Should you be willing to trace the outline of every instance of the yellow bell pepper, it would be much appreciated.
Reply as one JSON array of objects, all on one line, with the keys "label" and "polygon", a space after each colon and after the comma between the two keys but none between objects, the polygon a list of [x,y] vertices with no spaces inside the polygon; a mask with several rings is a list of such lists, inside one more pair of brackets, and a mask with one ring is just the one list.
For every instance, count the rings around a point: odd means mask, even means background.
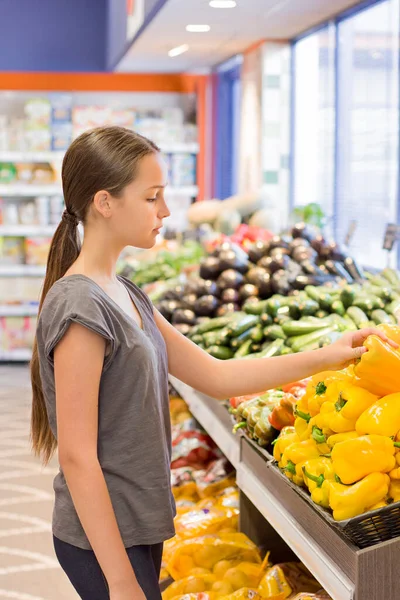
[{"label": "yellow bell pepper", "polygon": [[302,467],[305,461],[311,458],[316,458],[320,456],[316,445],[315,440],[310,439],[303,441],[294,443],[288,446],[284,452],[281,460],[278,464],[281,469],[285,472],[286,476],[290,479],[297,485],[303,485],[304,481]]},{"label": "yellow bell pepper", "polygon": [[396,451],[395,455],[396,467],[391,471],[389,473],[391,480],[400,480],[400,453]]},{"label": "yellow bell pepper", "polygon": [[303,464],[302,469],[305,482],[311,494],[312,499],[315,503],[327,508],[329,505],[329,487],[326,483],[334,480],[335,476],[331,459],[324,457],[319,457],[321,458],[310,459]]},{"label": "yellow bell pepper", "polygon": [[390,480],[387,475],[375,472],[368,475],[353,485],[347,486],[332,481],[330,491],[329,504],[333,512],[334,519],[338,521],[348,519],[364,513],[369,507],[374,505],[384,499],[388,493]]},{"label": "yellow bell pepper", "polygon": [[350,439],[337,444],[333,447],[331,455],[335,472],[343,484],[351,484],[359,480],[372,473],[386,473],[392,470],[395,466],[396,461],[394,456],[395,450],[394,442],[390,438],[377,435],[366,435],[354,439]]},{"label": "yellow bell pepper", "polygon": [[295,431],[295,427],[289,427],[289,426],[282,429],[278,437],[273,444],[274,445],[273,456],[278,463],[281,459],[283,453],[288,446],[297,441],[300,441]]},{"label": "yellow bell pepper", "polygon": [[368,351],[362,355],[360,362],[356,365],[354,370],[356,375],[359,379],[359,385],[377,396],[384,396],[398,392],[400,389],[400,351],[392,347],[376,335],[373,335],[368,337],[364,344]]},{"label": "yellow bell pepper", "polygon": [[347,440],[354,439],[360,436],[358,434],[356,431],[349,431],[349,432],[334,434],[328,437],[327,442],[328,447],[331,449],[337,444]]},{"label": "yellow bell pepper", "polygon": [[282,595],[282,599],[289,598],[292,594],[292,589],[289,584],[282,569],[279,565],[276,565],[269,569],[262,579],[257,590],[262,597],[266,599]]},{"label": "yellow bell pepper", "polygon": [[300,441],[302,441],[306,440],[310,437],[309,428],[308,426],[309,422],[307,419],[303,419],[302,417],[296,417],[294,425],[295,431]]},{"label": "yellow bell pepper", "polygon": [[365,411],[378,400],[379,397],[358,386],[348,386],[340,392],[339,396],[335,404],[336,409],[344,418],[355,422],[360,416]]},{"label": "yellow bell pepper", "polygon": [[376,402],[361,414],[356,423],[356,430],[360,435],[369,434],[374,434],[392,437],[396,435],[400,429],[400,392],[385,396]]},{"label": "yellow bell pepper", "polygon": [[367,511],[377,510],[377,509],[385,507],[389,505],[389,503],[387,499],[385,498],[380,501],[369,507],[368,507]]},{"label": "yellow bell pepper", "polygon": [[355,430],[355,419],[352,420],[344,418],[341,413],[337,411],[333,402],[326,401],[322,406],[320,414],[316,418],[315,424],[324,431],[324,430],[329,429],[336,433],[343,433]]},{"label": "yellow bell pepper", "polygon": [[316,423],[318,415],[311,419],[308,425],[309,437],[315,441],[317,445],[318,452],[322,455],[329,454],[331,450],[327,444],[327,439],[332,432],[327,430],[321,430]]},{"label": "yellow bell pepper", "polygon": [[377,328],[387,335],[388,338],[400,345],[400,328],[398,325],[380,324]]},{"label": "yellow bell pepper", "polygon": [[400,501],[400,480],[391,480],[390,483],[388,494],[389,499],[393,501],[394,502],[396,502]]}]

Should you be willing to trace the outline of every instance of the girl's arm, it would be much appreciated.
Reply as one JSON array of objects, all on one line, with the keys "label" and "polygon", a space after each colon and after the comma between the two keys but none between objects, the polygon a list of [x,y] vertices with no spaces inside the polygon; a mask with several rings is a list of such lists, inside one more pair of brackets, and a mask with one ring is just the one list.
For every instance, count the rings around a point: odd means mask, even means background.
[{"label": "girl's arm", "polygon": [[[58,443],[59,458],[77,513],[109,586],[111,597],[128,597],[144,599],[144,595],[136,579],[121,537],[105,480],[97,455],[98,427],[98,408],[99,388],[105,352],[105,339],[80,325],[73,323],[55,349],[54,354]],[[120,590],[124,595],[119,596]]]},{"label": "girl's arm", "polygon": [[339,370],[349,365],[366,351],[362,344],[369,335],[375,334],[388,341],[387,337],[380,331],[375,329],[367,329],[344,334],[340,340],[330,346],[318,350],[279,357],[244,360],[239,359],[222,361],[212,357],[178,332],[156,309],[154,312],[157,325],[167,345],[169,372],[190,386],[214,398],[225,399],[234,396],[256,393],[287,384],[304,378],[325,370]]}]

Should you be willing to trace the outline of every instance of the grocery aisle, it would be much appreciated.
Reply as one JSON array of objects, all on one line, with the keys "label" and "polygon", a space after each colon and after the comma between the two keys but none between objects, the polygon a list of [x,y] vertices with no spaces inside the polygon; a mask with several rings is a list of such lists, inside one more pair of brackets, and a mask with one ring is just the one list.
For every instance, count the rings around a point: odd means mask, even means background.
[{"label": "grocery aisle", "polygon": [[76,600],[78,596],[74,592],[59,566],[54,555],[51,536],[51,521],[53,501],[52,481],[57,469],[57,463],[55,459],[48,468],[43,469],[39,461],[33,457],[30,451],[29,440],[30,399],[31,395],[28,368],[19,366],[0,366],[0,561],[0,598],[10,598],[14,600]]}]

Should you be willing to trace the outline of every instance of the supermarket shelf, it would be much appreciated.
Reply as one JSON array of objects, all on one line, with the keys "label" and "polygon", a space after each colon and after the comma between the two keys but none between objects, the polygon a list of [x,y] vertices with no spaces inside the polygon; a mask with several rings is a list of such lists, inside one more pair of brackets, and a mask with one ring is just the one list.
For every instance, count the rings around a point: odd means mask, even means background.
[{"label": "supermarket shelf", "polygon": [[199,151],[199,143],[166,143],[164,144],[159,144],[161,151],[167,154],[170,153],[184,153],[197,154]]},{"label": "supermarket shelf", "polygon": [[23,350],[1,351],[0,349],[0,362],[28,362],[31,360],[32,354],[30,350]]},{"label": "supermarket shelf", "polygon": [[44,152],[38,152],[8,151],[0,152],[0,162],[5,162],[38,163],[42,163],[61,162],[64,156],[64,152],[55,152],[50,151]]},{"label": "supermarket shelf", "polygon": [[62,187],[58,184],[45,185],[33,184],[26,184],[17,183],[13,184],[0,184],[0,196],[17,197],[30,197],[43,196],[62,195]]},{"label": "supermarket shelf", "polygon": [[41,277],[45,277],[46,267],[41,265],[0,265],[0,277],[12,277],[19,276],[24,277],[28,276]]},{"label": "supermarket shelf", "polygon": [[237,468],[240,460],[240,436],[234,436],[232,432],[232,423],[229,414],[226,409],[221,403],[198,392],[184,383],[175,378],[170,375],[170,382],[179,394],[184,398],[188,405],[191,412],[222,451],[234,467]]},{"label": "supermarket shelf", "polygon": [[50,237],[54,234],[56,227],[55,225],[42,226],[38,225],[17,225],[13,226],[5,225],[0,225],[0,237],[2,236],[13,237],[17,236],[26,237],[41,236]]},{"label": "supermarket shelf", "polygon": [[166,196],[171,195],[177,195],[190,197],[194,197],[198,195],[199,190],[197,186],[185,186],[179,187],[167,186],[165,189],[165,194]]},{"label": "supermarket shelf", "polygon": [[38,313],[38,305],[0,305],[0,317],[11,317],[32,316],[36,316]]},{"label": "supermarket shelf", "polygon": [[335,600],[354,600],[354,585],[336,564],[313,539],[306,530],[299,525],[293,515],[286,511],[277,497],[264,485],[258,479],[246,465],[240,463],[237,472],[237,485],[288,545]]}]

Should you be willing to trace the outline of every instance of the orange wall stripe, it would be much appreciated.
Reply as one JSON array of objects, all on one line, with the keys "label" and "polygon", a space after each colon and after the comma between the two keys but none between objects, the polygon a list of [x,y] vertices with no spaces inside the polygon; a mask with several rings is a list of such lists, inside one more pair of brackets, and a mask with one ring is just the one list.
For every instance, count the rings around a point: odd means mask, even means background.
[{"label": "orange wall stripe", "polygon": [[206,163],[207,122],[207,76],[199,76],[197,83],[197,120],[199,140],[199,152],[197,158],[197,182],[199,190],[198,196],[198,200],[203,200],[205,196]]},{"label": "orange wall stripe", "polygon": [[8,72],[0,72],[0,90],[59,91],[94,91],[157,92],[195,93],[198,76],[178,74],[126,74],[80,73]]}]

